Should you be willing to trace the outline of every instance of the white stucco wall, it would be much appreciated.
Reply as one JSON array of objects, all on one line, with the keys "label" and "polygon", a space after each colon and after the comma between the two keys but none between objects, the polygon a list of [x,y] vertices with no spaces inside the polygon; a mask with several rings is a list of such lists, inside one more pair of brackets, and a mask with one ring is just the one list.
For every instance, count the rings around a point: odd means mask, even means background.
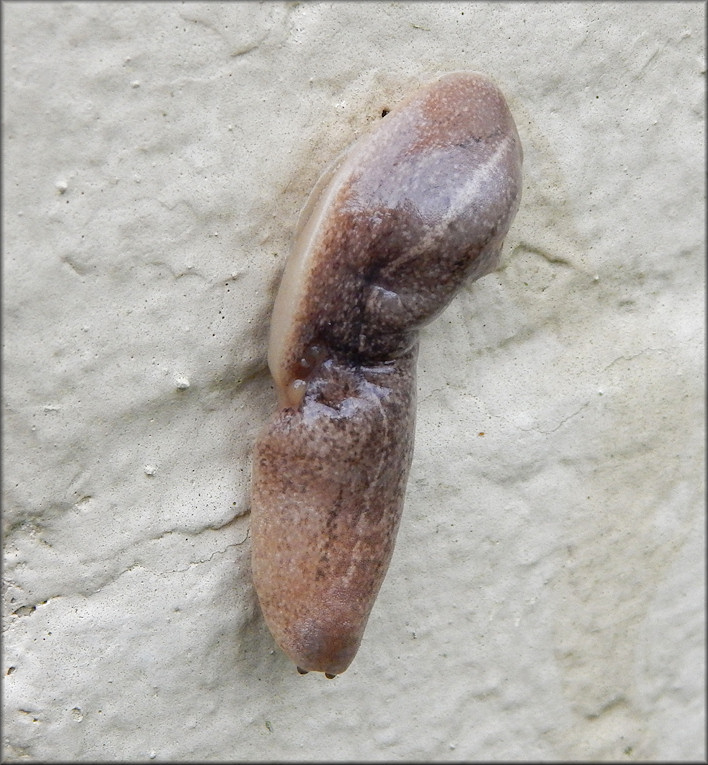
[{"label": "white stucco wall", "polygon": [[[3,467],[4,547],[3,733],[5,760],[325,760],[704,759],[704,658],[704,188],[705,6],[700,3],[12,3],[3,3]],[[418,83],[457,68],[486,72],[503,87],[526,150],[524,196],[498,271],[465,290],[444,315],[424,331],[419,364],[417,445],[396,552],[355,663],[333,682],[314,674],[301,677],[273,643],[258,610],[249,573],[248,461],[256,433],[275,405],[265,357],[270,309],[299,211],[324,165]]]}]

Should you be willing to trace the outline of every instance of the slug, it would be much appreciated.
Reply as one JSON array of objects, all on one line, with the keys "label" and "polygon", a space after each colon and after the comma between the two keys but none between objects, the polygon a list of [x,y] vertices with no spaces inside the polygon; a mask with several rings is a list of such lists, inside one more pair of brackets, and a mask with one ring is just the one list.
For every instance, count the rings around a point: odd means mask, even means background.
[{"label": "slug", "polygon": [[252,574],[264,619],[275,640],[302,673],[318,671],[331,678],[345,671],[357,653],[370,612],[391,560],[413,451],[418,330],[442,311],[465,281],[478,279],[497,267],[503,241],[520,203],[522,150],[517,130],[502,93],[488,78],[475,73],[452,72],[423,87],[395,108],[332,164],[315,186],[300,217],[272,314],[268,360],[280,407],[257,439],[252,465]]}]

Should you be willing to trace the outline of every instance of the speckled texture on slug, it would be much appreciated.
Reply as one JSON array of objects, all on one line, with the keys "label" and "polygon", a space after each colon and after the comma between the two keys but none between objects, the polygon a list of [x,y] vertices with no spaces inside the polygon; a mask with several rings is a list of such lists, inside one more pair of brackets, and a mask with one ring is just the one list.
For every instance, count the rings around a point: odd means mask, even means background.
[{"label": "speckled texture on slug", "polygon": [[400,358],[374,367],[358,368],[332,360],[323,365],[299,409],[282,408],[260,436],[254,456],[252,498],[253,576],[265,619],[276,641],[301,668],[340,673],[346,669],[358,648],[371,609],[389,563],[401,515],[405,486],[413,449],[416,347]]}]

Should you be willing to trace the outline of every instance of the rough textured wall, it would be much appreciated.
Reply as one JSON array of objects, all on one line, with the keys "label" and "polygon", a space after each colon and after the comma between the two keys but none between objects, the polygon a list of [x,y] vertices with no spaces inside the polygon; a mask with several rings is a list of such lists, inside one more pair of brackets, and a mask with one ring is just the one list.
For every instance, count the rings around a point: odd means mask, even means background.
[{"label": "rough textured wall", "polygon": [[[694,759],[704,757],[704,148],[705,8],[703,4],[237,3],[97,3],[3,3],[3,244],[4,756],[7,760],[425,759]],[[248,464],[255,435],[275,404],[265,356],[270,309],[299,211],[324,165],[417,84],[456,68],[486,72],[503,87],[526,149],[524,196],[499,269],[465,291],[423,335],[419,366],[417,444],[397,549],[356,662],[335,680],[298,675],[264,629],[249,572]]]}]

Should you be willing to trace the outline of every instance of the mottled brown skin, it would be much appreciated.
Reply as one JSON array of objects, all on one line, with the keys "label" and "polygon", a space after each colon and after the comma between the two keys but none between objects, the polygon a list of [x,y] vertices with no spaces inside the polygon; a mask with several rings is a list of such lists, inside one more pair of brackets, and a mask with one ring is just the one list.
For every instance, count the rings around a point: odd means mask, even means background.
[{"label": "mottled brown skin", "polygon": [[252,560],[254,581],[265,620],[276,641],[302,671],[321,671],[332,677],[346,670],[358,649],[371,608],[388,568],[399,523],[413,446],[415,375],[418,329],[441,312],[464,281],[477,279],[496,268],[503,240],[517,210],[521,192],[521,144],[501,91],[482,75],[459,72],[444,77],[415,93],[346,153],[313,192],[307,206],[274,310],[269,360],[282,406],[257,441],[253,463],[252,504]]},{"label": "mottled brown skin", "polygon": [[406,481],[412,455],[415,409],[415,361],[417,347],[395,360],[368,367],[358,367],[346,361],[328,360],[317,370],[299,409],[281,408],[259,439],[254,456],[252,499],[254,509],[252,524],[254,581],[266,622],[277,643],[303,670],[319,670],[336,676],[347,668],[359,646],[367,620],[389,564],[401,514]]}]

